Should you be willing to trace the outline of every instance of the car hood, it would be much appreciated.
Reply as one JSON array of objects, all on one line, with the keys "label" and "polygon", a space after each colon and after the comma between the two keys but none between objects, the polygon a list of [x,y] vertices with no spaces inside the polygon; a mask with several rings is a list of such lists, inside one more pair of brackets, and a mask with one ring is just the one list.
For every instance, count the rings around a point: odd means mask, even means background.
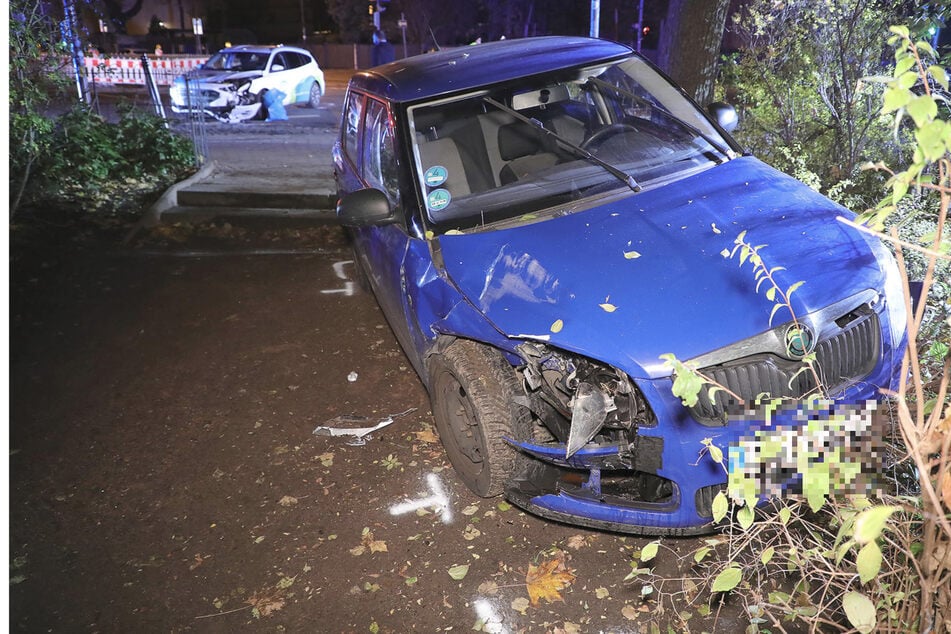
[{"label": "car hood", "polygon": [[791,297],[794,310],[799,317],[869,288],[881,288],[882,274],[870,244],[861,233],[834,219],[852,214],[796,180],[750,157],[739,158],[692,176],[570,215],[508,229],[439,237],[446,274],[459,291],[501,332],[511,338],[534,338],[620,367],[635,376],[662,376],[668,374],[658,356],[668,352],[686,360],[755,335],[790,319],[788,311],[780,310],[770,325],[771,302],[765,297],[766,285],[757,294],[752,266],[724,256],[742,230],[751,244],[764,246],[761,253],[768,267],[786,267],[775,274],[780,289],[804,281]]},{"label": "car hood", "polygon": [[263,71],[257,70],[240,72],[198,69],[190,73],[189,76],[192,80],[198,79],[202,84],[209,84],[224,83],[245,80],[252,80],[263,76]]}]

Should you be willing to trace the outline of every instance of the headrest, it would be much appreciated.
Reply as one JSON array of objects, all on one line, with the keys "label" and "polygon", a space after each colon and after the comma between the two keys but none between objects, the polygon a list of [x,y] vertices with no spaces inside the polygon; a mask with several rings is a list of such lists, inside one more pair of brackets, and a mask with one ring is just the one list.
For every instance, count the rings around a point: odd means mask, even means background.
[{"label": "headrest", "polygon": [[498,128],[498,138],[499,154],[503,160],[508,161],[538,153],[544,150],[544,142],[539,131],[522,122],[509,123]]}]

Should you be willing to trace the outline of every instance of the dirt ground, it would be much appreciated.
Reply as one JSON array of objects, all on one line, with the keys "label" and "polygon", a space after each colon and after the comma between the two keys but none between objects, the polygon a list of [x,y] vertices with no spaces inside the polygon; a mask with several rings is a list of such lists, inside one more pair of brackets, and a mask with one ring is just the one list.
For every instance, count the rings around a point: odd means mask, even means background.
[{"label": "dirt ground", "polygon": [[[304,224],[164,226],[123,246],[124,227],[105,232],[48,213],[11,229],[10,396],[10,629],[17,632],[256,631],[301,632],[739,632],[748,626],[741,605],[710,606],[694,593],[684,593],[681,578],[697,576],[689,564],[702,539],[662,539],[651,593],[643,581],[624,581],[648,540],[561,525],[522,513],[500,499],[478,499],[455,478],[435,433],[425,391],[396,342],[371,295],[360,293],[351,279],[350,253],[339,228]],[[313,434],[318,425],[371,426],[392,416],[394,421],[357,446],[347,438]],[[546,597],[533,606],[525,576],[540,572]],[[332,112],[313,117],[314,134],[324,134],[337,115]],[[245,134],[243,140],[263,152],[266,135]],[[325,101],[339,108],[340,94]],[[350,415],[365,422],[339,422]]]}]

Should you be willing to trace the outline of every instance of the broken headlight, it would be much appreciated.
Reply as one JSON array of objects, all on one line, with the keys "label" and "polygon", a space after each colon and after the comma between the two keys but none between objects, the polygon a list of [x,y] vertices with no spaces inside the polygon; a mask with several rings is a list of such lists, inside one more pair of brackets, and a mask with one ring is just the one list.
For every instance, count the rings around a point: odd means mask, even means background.
[{"label": "broken headlight", "polygon": [[516,347],[525,364],[520,368],[527,399],[527,405],[556,440],[566,445],[566,457],[570,457],[586,444],[602,435],[606,442],[630,441],[639,426],[652,426],[656,424],[654,415],[640,391],[623,371],[592,359],[559,350],[540,343],[528,342]]}]

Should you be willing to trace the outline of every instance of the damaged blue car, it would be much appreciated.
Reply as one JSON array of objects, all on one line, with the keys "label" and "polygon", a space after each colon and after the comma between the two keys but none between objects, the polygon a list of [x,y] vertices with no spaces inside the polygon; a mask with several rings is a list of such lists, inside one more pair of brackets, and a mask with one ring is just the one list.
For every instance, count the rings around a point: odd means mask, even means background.
[{"label": "damaged blue car", "polygon": [[[672,393],[672,371],[660,357],[671,352],[746,400],[763,393],[796,398],[815,390],[818,376],[835,398],[850,402],[873,399],[895,382],[904,343],[904,303],[895,261],[879,241],[836,220],[852,214],[794,179],[745,154],[729,134],[736,112],[724,103],[701,109],[649,62],[624,45],[585,38],[545,37],[488,43],[413,57],[354,74],[350,82],[334,157],[339,220],[351,233],[358,276],[373,292],[402,347],[429,391],[435,424],[458,477],[479,496],[501,495],[534,514],[561,521],[634,534],[695,534],[711,530],[712,501],[727,481],[722,466],[701,457],[705,439],[726,450],[748,427],[743,418],[729,415],[729,398],[704,391],[690,408]],[[790,301],[796,320],[757,294],[753,272],[727,256],[741,231],[763,250],[783,288],[802,281]],[[805,356],[815,359],[816,374],[801,371]]]}]

